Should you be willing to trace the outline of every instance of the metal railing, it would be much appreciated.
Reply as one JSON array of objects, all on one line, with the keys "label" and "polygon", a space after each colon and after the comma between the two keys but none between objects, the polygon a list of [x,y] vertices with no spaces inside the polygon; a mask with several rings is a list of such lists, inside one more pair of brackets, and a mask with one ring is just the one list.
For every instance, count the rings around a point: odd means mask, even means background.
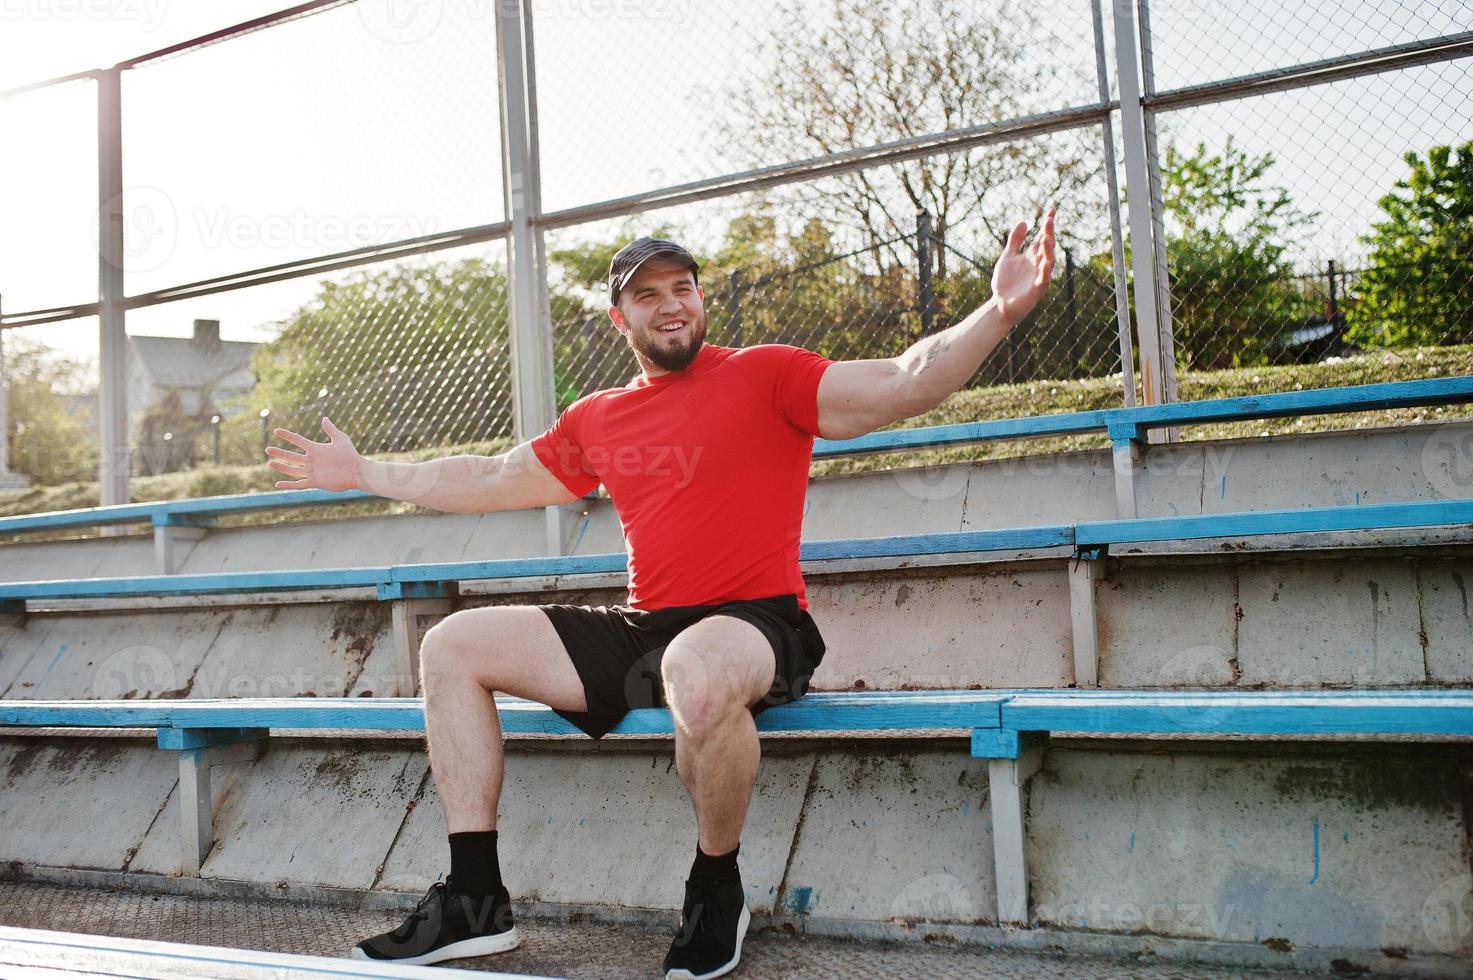
[{"label": "metal railing", "polygon": [[[11,351],[0,418],[0,461],[42,480],[77,478],[94,448],[105,504],[126,502],[130,476],[212,463],[254,462],[270,424],[309,428],[329,414],[370,452],[506,442],[536,435],[572,397],[629,379],[637,367],[606,318],[598,278],[614,246],[635,234],[660,229],[686,239],[701,258],[713,342],[794,342],[837,358],[889,356],[985,300],[1000,233],[1059,202],[1063,251],[1050,297],[977,372],[973,385],[1120,375],[1122,405],[1175,400],[1177,373],[1318,359],[1348,350],[1468,343],[1470,318],[1466,168],[1473,16],[1459,9],[1343,4],[1335,17],[1307,4],[1152,9],[1146,0],[1061,0],[1040,6],[993,0],[905,18],[877,0],[845,0],[824,10],[736,3],[605,12],[508,0],[490,6],[426,4],[407,20],[387,17],[371,0],[323,0],[287,9],[98,69],[0,92],[0,123],[19,144],[45,114],[96,136],[94,253],[102,271],[98,296],[57,303],[76,286],[41,289],[46,251],[25,252],[49,216],[76,202],[81,182],[19,157],[1,203],[39,196],[37,217],[6,223],[12,260],[0,266],[0,335]],[[352,54],[352,77],[294,76],[280,98],[229,81],[262,61],[257,34],[288,55],[330,41]],[[249,201],[237,184],[208,182],[209,160],[238,136],[273,204]],[[148,113],[184,124],[193,89],[240,108],[193,117],[191,142],[152,135]],[[196,364],[171,384],[137,340],[161,329],[177,335],[171,358]],[[337,171],[345,191],[319,179],[298,236],[290,196],[302,175]],[[365,150],[331,155],[362,135],[349,110],[367,105],[389,122]],[[1401,225],[1423,218],[1432,200],[1431,255],[1407,253]],[[363,160],[400,170],[355,202]],[[216,321],[224,344],[179,336],[191,323]],[[128,183],[123,182],[124,107],[128,107]],[[357,236],[328,231],[365,217]]]}]

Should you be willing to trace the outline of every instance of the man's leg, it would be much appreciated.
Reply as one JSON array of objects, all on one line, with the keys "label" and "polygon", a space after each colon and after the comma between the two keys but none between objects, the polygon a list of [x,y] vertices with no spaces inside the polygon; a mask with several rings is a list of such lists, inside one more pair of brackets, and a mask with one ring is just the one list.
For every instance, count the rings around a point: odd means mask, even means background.
[{"label": "man's leg", "polygon": [[504,770],[502,731],[494,700],[494,691],[529,699],[566,711],[587,711],[583,686],[564,645],[546,614],[534,606],[481,607],[455,613],[430,628],[421,645],[421,668],[431,769],[450,833],[494,830]]},{"label": "man's leg", "polygon": [[359,943],[351,953],[357,958],[423,965],[455,958],[502,953],[519,945],[509,895],[501,881],[494,831],[504,768],[502,731],[492,692],[501,691],[571,711],[586,711],[582,685],[565,647],[546,614],[538,607],[487,607],[454,613],[429,630],[421,646],[422,683],[432,771],[450,829],[451,873],[445,884],[436,883],[404,925]]},{"label": "man's leg", "polygon": [[750,707],[771,689],[777,662],[770,642],[755,625],[730,616],[713,615],[684,630],[666,647],[661,666],[666,698],[674,714],[677,769],[692,798],[698,823],[698,848],[685,889],[681,926],[664,961],[667,980],[685,980],[721,976],[735,967],[750,918],[737,864],[738,845],[760,759],[760,747]]},{"label": "man's leg", "polygon": [[724,855],[737,848],[758,768],[761,750],[750,707],[769,692],[777,663],[769,640],[754,624],[729,616],[713,615],[684,630],[667,647],[661,666],[667,700],[675,717],[676,768],[691,796],[697,817],[700,849],[708,855]]}]

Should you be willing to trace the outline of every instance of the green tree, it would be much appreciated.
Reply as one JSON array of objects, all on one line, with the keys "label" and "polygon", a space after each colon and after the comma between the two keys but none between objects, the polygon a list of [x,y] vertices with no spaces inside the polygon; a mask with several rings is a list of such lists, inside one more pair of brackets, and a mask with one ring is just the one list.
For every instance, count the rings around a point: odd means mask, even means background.
[{"label": "green tree", "polygon": [[1354,342],[1384,346],[1467,343],[1473,321],[1473,197],[1473,140],[1457,146],[1433,146],[1424,157],[1409,151],[1404,158],[1410,170],[1378,204],[1385,216],[1363,240],[1371,249],[1368,266],[1355,286],[1348,314],[1348,335]]},{"label": "green tree", "polygon": [[1162,170],[1162,202],[1166,217],[1168,271],[1171,285],[1173,329],[1179,364],[1186,369],[1213,369],[1266,363],[1273,341],[1314,310],[1314,303],[1293,287],[1291,265],[1284,256],[1294,231],[1314,218],[1295,209],[1287,189],[1270,184],[1267,176],[1274,163],[1273,155],[1252,156],[1234,146],[1231,136],[1220,153],[1210,153],[1202,142],[1187,154],[1169,145]]},{"label": "green tree", "polygon": [[479,257],[452,264],[432,263],[361,272],[346,281],[324,283],[316,297],[281,323],[278,336],[255,351],[252,368],[258,380],[245,415],[233,421],[230,431],[247,445],[264,409],[270,412],[269,422],[316,434],[324,414],[351,435],[364,453],[404,450],[445,443],[497,438],[510,433],[511,401],[506,270]]},{"label": "green tree", "polygon": [[8,466],[12,471],[25,474],[38,484],[52,484],[95,478],[97,464],[97,438],[84,411],[76,407],[93,380],[85,364],[56,354],[51,348],[15,337],[11,330],[4,339],[5,394],[9,429]]}]

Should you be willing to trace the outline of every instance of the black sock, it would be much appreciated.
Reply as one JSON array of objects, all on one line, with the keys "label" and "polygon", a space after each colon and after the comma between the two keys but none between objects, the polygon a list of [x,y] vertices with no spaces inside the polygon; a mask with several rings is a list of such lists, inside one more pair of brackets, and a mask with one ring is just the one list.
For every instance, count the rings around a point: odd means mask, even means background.
[{"label": "black sock", "polygon": [[449,833],[449,841],[451,856],[451,876],[454,880],[456,891],[473,898],[485,897],[502,886],[497,850],[497,831],[484,831]]},{"label": "black sock", "polygon": [[740,880],[737,862],[739,846],[726,854],[714,856],[706,854],[698,845],[695,859],[691,869],[690,878],[719,882]]}]

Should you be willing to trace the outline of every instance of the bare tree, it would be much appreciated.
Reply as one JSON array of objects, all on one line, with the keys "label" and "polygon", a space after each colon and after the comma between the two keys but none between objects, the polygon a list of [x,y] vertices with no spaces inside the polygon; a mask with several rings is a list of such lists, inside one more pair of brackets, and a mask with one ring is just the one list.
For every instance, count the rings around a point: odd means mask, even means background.
[{"label": "bare tree", "polygon": [[[830,0],[824,7],[788,5],[759,41],[755,59],[762,68],[718,97],[733,110],[721,112],[717,138],[726,151],[744,166],[805,158],[1023,116],[1063,106],[1067,88],[1089,92],[1081,67],[1055,57],[1029,8],[1004,0],[997,3],[899,4],[886,0]],[[1102,167],[1098,131],[1092,128],[890,164],[784,189],[809,214],[853,231],[880,256],[881,244],[913,231],[917,211],[929,211],[938,239],[965,227],[964,239],[990,253],[1019,215],[1040,216],[1050,203],[1075,195]],[[913,266],[914,236],[885,246],[893,260]],[[1071,218],[1097,202],[1080,201]],[[946,249],[935,249],[943,276]]]}]

